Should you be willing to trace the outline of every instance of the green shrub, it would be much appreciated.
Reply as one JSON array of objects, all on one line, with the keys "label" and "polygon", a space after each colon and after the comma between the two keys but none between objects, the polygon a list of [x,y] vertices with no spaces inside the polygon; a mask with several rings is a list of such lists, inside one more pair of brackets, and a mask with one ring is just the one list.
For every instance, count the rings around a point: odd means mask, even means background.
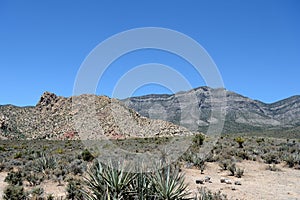
[{"label": "green shrub", "polygon": [[269,152],[271,153],[268,153],[262,156],[262,157],[265,161],[267,164],[272,164],[272,163],[276,164],[280,163],[280,159],[278,153],[274,152]]},{"label": "green shrub", "polygon": [[25,179],[29,182],[30,186],[35,186],[41,184],[41,183],[44,179],[44,176],[42,176],[36,173],[28,173],[25,175]]},{"label": "green shrub", "polygon": [[235,163],[231,163],[228,167],[229,172],[230,170],[230,175],[233,176],[234,176],[237,168],[236,169],[236,164]]},{"label": "green shrub", "polygon": [[236,171],[236,176],[237,178],[241,178],[242,177],[244,173],[244,169],[237,168]]},{"label": "green shrub", "polygon": [[12,185],[21,186],[23,184],[22,181],[22,175],[20,171],[15,172],[13,171],[11,172],[9,172],[4,181]]},{"label": "green shrub", "polygon": [[43,196],[44,190],[44,189],[40,187],[36,187],[38,188],[33,188],[30,192],[30,193],[33,197],[33,199],[36,199],[41,198],[42,194]]},{"label": "green shrub", "polygon": [[193,143],[200,146],[204,144],[203,143],[205,139],[205,135],[203,134],[197,134],[194,136]]},{"label": "green shrub", "polygon": [[27,198],[28,194],[25,192],[23,187],[21,186],[13,185],[9,185],[5,188],[3,198],[5,200],[27,200]]},{"label": "green shrub", "polygon": [[55,157],[51,156],[47,156],[44,154],[42,154],[41,157],[35,160],[32,167],[35,172],[41,172],[45,174],[47,170],[54,170],[57,166],[57,162]]},{"label": "green shrub", "polygon": [[89,162],[93,160],[94,158],[94,156],[90,153],[91,152],[86,149],[84,150],[83,151],[81,154],[83,160]]},{"label": "green shrub", "polygon": [[245,141],[245,139],[241,137],[236,137],[234,140],[238,143],[239,147],[239,148],[243,148],[243,144]]},{"label": "green shrub", "polygon": [[69,180],[67,185],[66,190],[67,193],[66,198],[72,200],[83,199],[83,197],[84,197],[82,192],[81,189],[82,186],[79,180]]},{"label": "green shrub", "polygon": [[16,154],[15,152],[14,159],[16,159],[23,157],[22,156],[22,152],[17,152]]},{"label": "green shrub", "polygon": [[224,160],[223,160],[219,162],[219,166],[220,166],[222,170],[227,170],[231,163],[232,162],[228,159]]},{"label": "green shrub", "polygon": [[202,188],[198,188],[198,190],[199,196],[196,196],[195,200],[227,200],[227,196],[223,194],[219,191],[214,193],[204,187],[200,187]]}]

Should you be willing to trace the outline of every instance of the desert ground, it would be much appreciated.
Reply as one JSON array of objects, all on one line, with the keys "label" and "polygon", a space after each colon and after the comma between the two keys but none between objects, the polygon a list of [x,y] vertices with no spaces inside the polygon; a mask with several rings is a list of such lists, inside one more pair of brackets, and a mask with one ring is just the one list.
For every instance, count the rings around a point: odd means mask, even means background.
[{"label": "desert ground", "polygon": [[[206,139],[201,136],[195,136],[193,143],[187,152],[180,157],[178,162],[174,163],[174,169],[180,169],[180,174],[184,174],[184,181],[188,186],[188,190],[193,197],[200,195],[199,190],[204,189],[213,193],[219,193],[226,195],[226,199],[241,200],[263,199],[266,200],[291,200],[300,199],[300,168],[299,151],[300,139],[294,139],[270,138],[256,137],[224,136],[220,138],[208,156],[204,158],[197,156],[196,151]],[[13,188],[20,186],[24,188],[30,200],[39,197],[46,199],[51,195],[56,199],[71,199],[67,197],[70,192],[70,183],[76,180],[82,181],[84,177],[88,177],[87,172],[94,163],[95,158],[83,144],[79,141],[15,141],[1,140],[0,145],[1,156],[0,169],[0,199],[2,199],[9,185]],[[169,138],[158,138],[154,139],[138,139],[112,140],[122,148],[136,152],[142,152],[169,142]],[[11,182],[19,178],[23,182],[18,186]],[[82,185],[78,185],[71,190],[72,193],[82,187]],[[239,178],[238,174],[238,170],[244,171]],[[8,181],[4,180],[12,174]],[[231,170],[234,165],[234,175]],[[221,198],[212,198],[212,200],[218,200]],[[225,183],[220,180],[226,180]],[[20,172],[19,176],[16,172]]]}]

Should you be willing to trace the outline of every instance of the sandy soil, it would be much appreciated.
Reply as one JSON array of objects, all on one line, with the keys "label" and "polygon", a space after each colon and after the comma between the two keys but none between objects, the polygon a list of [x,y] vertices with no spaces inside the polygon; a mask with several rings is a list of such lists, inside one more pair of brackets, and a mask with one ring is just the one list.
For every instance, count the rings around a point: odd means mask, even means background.
[{"label": "sandy soil", "polygon": [[[274,172],[266,169],[267,165],[263,163],[248,161],[243,161],[242,163],[238,163],[237,166],[245,169],[244,176],[241,178],[230,176],[228,171],[221,171],[217,163],[208,163],[204,174],[200,174],[200,171],[195,169],[182,169],[186,174],[186,182],[189,183],[189,187],[192,192],[196,191],[198,187],[204,186],[213,191],[221,190],[222,193],[227,195],[228,199],[243,199],[252,200],[262,199],[266,200],[270,199],[275,200],[291,200],[300,199],[300,170],[290,169],[278,164],[278,167],[283,171]],[[203,179],[207,176],[211,176],[212,183],[196,184],[195,179]],[[219,182],[222,177],[232,180],[232,185]],[[242,185],[234,185],[234,181],[240,181]]]},{"label": "sandy soil", "polygon": [[[183,169],[183,171],[186,175],[186,181],[189,185],[189,189],[194,193],[198,189],[196,188],[202,186],[215,191],[221,190],[222,193],[227,195],[228,199],[239,200],[245,199],[248,200],[278,200],[300,200],[300,170],[290,169],[280,165],[276,166],[282,171],[274,172],[266,169],[267,165],[263,163],[248,161],[244,161],[236,165],[239,167],[245,169],[244,176],[241,178],[230,176],[228,171],[221,171],[217,163],[208,163],[204,174],[200,174],[200,171],[196,169]],[[58,186],[58,182],[47,181],[40,186],[44,188],[45,194],[53,194],[57,197],[65,196],[65,189],[66,183],[62,186]],[[7,185],[4,181],[7,174],[6,172],[0,172],[0,199],[2,198],[3,192]],[[212,183],[205,182],[204,184],[196,184],[195,179],[203,179],[207,176],[211,177]],[[219,183],[221,177],[227,178],[231,180],[232,184]],[[234,181],[240,181],[242,185],[234,185]]]},{"label": "sandy soil", "polygon": [[[58,183],[50,180],[48,180],[44,182],[38,187],[42,187],[44,190],[44,196],[46,196],[50,194],[52,194],[56,197],[65,197],[66,193],[65,190],[65,186],[66,188],[67,183],[61,183],[63,184],[59,186]],[[0,175],[0,199],[2,199],[3,194],[3,190],[4,192],[6,186],[8,185],[4,180],[7,175],[7,172],[1,172]],[[29,190],[33,188],[32,187],[28,187],[26,186],[27,184],[25,183],[25,190]]]},{"label": "sandy soil", "polygon": [[3,193],[4,190],[7,185],[6,181],[5,183],[4,180],[7,175],[7,172],[1,172],[0,175],[0,199],[2,199]]}]

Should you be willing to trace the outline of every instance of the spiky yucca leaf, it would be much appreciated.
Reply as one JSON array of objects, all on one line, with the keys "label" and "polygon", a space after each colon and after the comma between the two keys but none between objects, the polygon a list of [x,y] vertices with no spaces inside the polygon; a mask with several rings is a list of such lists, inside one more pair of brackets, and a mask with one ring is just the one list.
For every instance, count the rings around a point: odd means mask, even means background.
[{"label": "spiky yucca leaf", "polygon": [[184,183],[184,175],[179,173],[178,170],[173,169],[169,166],[166,167],[160,170],[159,171],[158,169],[152,177],[153,186],[154,186],[156,194],[158,195],[159,199],[170,200],[175,200],[186,199],[190,193],[187,192],[187,187],[188,185]]},{"label": "spiky yucca leaf", "polygon": [[84,193],[87,199],[95,200],[96,199],[109,199],[109,198],[118,200],[123,199],[130,193],[130,185],[133,181],[136,175],[128,172],[124,164],[119,165],[116,169],[111,162],[106,166],[102,165],[100,161],[96,161],[93,167],[89,170],[88,174],[88,178],[85,179],[87,189]]}]

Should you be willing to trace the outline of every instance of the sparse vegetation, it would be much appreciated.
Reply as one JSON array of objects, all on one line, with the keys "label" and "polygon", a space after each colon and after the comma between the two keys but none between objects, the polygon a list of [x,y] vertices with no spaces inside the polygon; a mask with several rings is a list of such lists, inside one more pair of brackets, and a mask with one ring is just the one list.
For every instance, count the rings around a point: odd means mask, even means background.
[{"label": "sparse vegetation", "polygon": [[199,193],[197,197],[194,199],[199,200],[227,200],[227,196],[223,194],[219,191],[217,192],[213,192],[204,187],[200,187],[202,188],[198,188],[198,193]]},{"label": "sparse vegetation", "polygon": [[[241,137],[236,135],[223,135],[207,155],[198,154],[199,148],[201,148],[199,136],[192,138],[193,143],[184,155],[183,154],[176,166],[172,166],[159,170],[155,173],[125,173],[129,170],[122,171],[123,167],[115,164],[97,166],[98,159],[94,157],[91,150],[86,148],[77,141],[40,141],[36,140],[28,141],[0,141],[0,167],[3,172],[8,173],[5,181],[10,184],[5,191],[6,199],[14,198],[19,199],[25,198],[50,199],[55,196],[47,196],[41,189],[41,185],[47,181],[54,181],[56,184],[66,188],[66,199],[93,199],[110,197],[111,198],[125,197],[130,199],[139,198],[137,199],[158,198],[169,198],[182,195],[183,199],[187,192],[184,182],[184,175],[180,172],[183,165],[191,168],[199,169],[199,175],[209,173],[205,167],[211,162],[217,162],[222,170],[229,175],[242,178],[247,169],[240,168],[239,162],[246,160],[261,160],[266,163],[266,170],[279,171],[282,166],[298,169],[300,165],[299,156],[299,141],[291,139],[266,138],[249,136],[241,136],[244,140],[242,149],[237,143],[236,138]],[[144,139],[139,138],[121,139],[112,141],[116,146],[133,151],[145,152],[150,149],[156,147],[157,143],[164,145],[169,142],[172,138],[157,137]],[[212,198],[216,198],[221,195],[224,198],[221,194],[210,192],[206,189],[203,199]],[[91,175],[86,175],[88,171]],[[200,195],[196,196],[199,200]]]}]

